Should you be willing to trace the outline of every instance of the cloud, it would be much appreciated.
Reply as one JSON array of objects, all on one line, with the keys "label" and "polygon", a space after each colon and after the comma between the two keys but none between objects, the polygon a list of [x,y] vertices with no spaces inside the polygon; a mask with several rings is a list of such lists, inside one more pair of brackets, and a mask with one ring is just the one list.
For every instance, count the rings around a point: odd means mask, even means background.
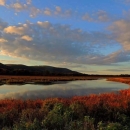
[{"label": "cloud", "polygon": [[32,5],[32,0],[25,0],[25,2],[22,1],[22,2],[17,1],[19,2],[14,2],[10,4],[9,4],[5,7],[9,9],[13,9],[17,12],[14,13],[18,12],[20,12],[24,11],[29,12],[27,13],[31,16],[30,17],[34,18],[35,17],[41,13],[41,10]]},{"label": "cloud", "polygon": [[48,8],[46,8],[43,12],[44,15],[48,15],[48,16],[52,15],[52,13],[50,9]]},{"label": "cloud", "polygon": [[[10,42],[1,43],[1,54],[8,55],[14,57],[20,57],[35,60],[51,62],[71,62],[83,64],[96,64],[94,63],[101,64],[106,64],[102,62],[101,62],[100,58],[104,58],[100,53],[100,49],[104,46],[102,45],[106,44],[106,47],[109,42],[111,45],[111,39],[109,35],[101,32],[89,32],[83,31],[80,29],[72,29],[70,25],[53,24],[47,21],[43,22],[39,21],[35,23],[30,23],[29,21],[24,24],[19,24],[15,26],[9,26],[5,28],[4,29],[2,33],[2,38]],[[27,41],[32,41],[30,42]]]},{"label": "cloud", "polygon": [[55,7],[57,12],[61,12],[62,10],[60,6],[57,6]]},{"label": "cloud", "polygon": [[49,28],[51,26],[50,22],[47,21],[43,22],[38,21],[37,24],[42,27],[45,28]]},{"label": "cloud", "polygon": [[110,20],[109,16],[107,12],[103,10],[98,10],[97,15],[99,21],[104,22],[108,22]]},{"label": "cloud", "polygon": [[112,31],[112,33],[116,40],[123,46],[125,52],[126,51],[130,51],[130,28],[129,30],[130,26],[130,20],[117,20],[119,21],[115,21],[109,28],[110,31]]},{"label": "cloud", "polygon": [[0,0],[0,6],[5,6],[6,0]]},{"label": "cloud", "polygon": [[35,17],[41,13],[41,10],[37,8],[32,6],[32,7],[29,8],[30,16],[30,17],[34,18],[32,17]]},{"label": "cloud", "polygon": [[[111,71],[111,72],[122,72],[122,73],[126,73],[127,72],[128,73],[128,69],[107,69],[103,71]],[[126,71],[126,72],[125,71]]]},{"label": "cloud", "polygon": [[114,63],[125,62],[130,61],[130,56],[129,55],[130,53],[128,52],[120,51],[116,51],[118,52],[115,52],[107,56],[106,56],[104,60],[108,62],[105,63]]},{"label": "cloud", "polygon": [[39,15],[40,13],[41,15],[42,9],[40,9],[36,7],[32,4],[32,0],[27,0],[23,1],[19,2],[21,1],[14,1],[10,3],[7,4],[7,6],[4,6],[8,9],[12,9],[16,11],[15,14],[18,12],[21,12],[26,11],[29,15],[29,16],[33,18]]},{"label": "cloud", "polygon": [[18,2],[11,4],[7,7],[12,8],[16,11],[19,12],[27,9],[28,6],[25,4],[19,3],[21,2]]},{"label": "cloud", "polygon": [[108,21],[112,20],[112,16],[110,17],[108,13],[104,10],[99,10],[95,12],[90,14],[91,13],[86,13],[82,16],[82,20],[85,20],[89,22],[110,22]]},{"label": "cloud", "polygon": [[[43,17],[43,15],[51,16],[55,16],[61,18],[67,18],[72,17],[77,19],[84,20],[91,22],[110,22],[108,21],[113,20],[113,17],[104,10],[98,10],[93,13],[94,12],[89,13],[87,12],[83,14],[83,15],[75,10],[69,9],[63,9],[63,8],[59,6],[55,6],[55,8],[54,9],[47,7],[45,8],[44,6],[42,9],[37,7],[36,8],[34,4],[33,6],[32,0],[27,0],[23,1],[14,1],[13,3],[9,2],[10,3],[6,4],[5,8],[10,9],[14,9],[16,11],[15,14],[18,12],[23,12],[23,11],[25,12],[26,11],[28,15],[32,18],[34,18],[40,15],[41,16]],[[5,0],[1,0],[1,5],[5,5]]]},{"label": "cloud", "polygon": [[57,15],[61,13],[62,11],[62,10],[60,6],[56,6],[55,9],[55,14]]},{"label": "cloud", "polygon": [[[89,32],[83,31],[80,29],[71,29],[71,27],[67,25],[55,24],[53,24],[48,21],[43,22],[39,21],[35,24],[28,21],[24,24],[19,24],[15,26],[9,26],[5,28],[4,27],[3,34],[0,40],[4,42],[4,43],[5,44],[1,43],[1,54],[9,55],[12,56],[25,58],[35,60],[51,62],[55,62],[59,63],[63,62],[83,64],[109,65],[115,63],[130,61],[130,52],[121,50],[115,52],[108,55],[103,55],[99,50],[103,49],[104,45],[108,47],[114,44],[113,39],[111,35],[100,32]],[[121,27],[120,23],[116,22],[116,23],[114,23],[114,32],[113,30],[113,24],[109,29],[114,33],[114,37],[116,32],[116,37],[119,43],[119,41],[125,36],[121,35],[120,36],[120,31],[122,30],[124,34],[125,33],[123,30],[127,30],[129,31],[128,23],[124,25],[123,25],[123,29],[119,30]],[[117,25],[118,30],[115,29],[115,24]],[[129,38],[129,35],[124,38]],[[32,41],[29,44],[28,41]],[[128,50],[128,44],[127,46],[127,50]],[[122,45],[124,45],[125,46],[123,42]],[[10,41],[9,43],[7,42]],[[126,39],[125,40],[126,43]]]},{"label": "cloud", "polygon": [[27,35],[25,35],[20,38],[27,41],[32,41],[33,39],[33,38]]},{"label": "cloud", "polygon": [[[44,15],[51,16],[58,16],[59,18],[63,18],[63,17],[67,18],[71,16],[72,18],[74,13],[75,15],[74,11],[70,10],[71,9],[61,10],[63,9],[59,6],[56,6],[54,10],[50,9],[51,8],[46,8],[42,11],[40,12],[43,12]],[[74,17],[75,17],[75,16],[74,15]]]},{"label": "cloud", "polygon": [[127,10],[123,10],[123,14],[124,20],[130,20],[130,10],[125,11]]},{"label": "cloud", "polygon": [[0,38],[0,43],[3,43],[8,42],[6,39],[2,38]]},{"label": "cloud", "polygon": [[73,13],[72,10],[67,10],[64,12],[64,16],[67,17],[71,17]]},{"label": "cloud", "polygon": [[26,0],[26,1],[29,6],[32,2],[32,0]]},{"label": "cloud", "polygon": [[2,30],[9,25],[0,18],[0,30]]},{"label": "cloud", "polygon": [[4,28],[4,32],[6,33],[13,34],[21,35],[25,33],[26,31],[26,25],[22,25],[24,26],[9,26],[6,28]]},{"label": "cloud", "polygon": [[87,13],[83,15],[82,18],[82,19],[90,22],[93,21],[93,18]]},{"label": "cloud", "polygon": [[116,51],[118,52],[115,52],[105,56],[106,55],[95,55],[97,54],[93,55],[85,56],[80,57],[77,61],[77,63],[80,63],[90,65],[114,65],[116,63],[126,62],[130,61],[130,55],[129,57],[130,53],[130,52]]}]

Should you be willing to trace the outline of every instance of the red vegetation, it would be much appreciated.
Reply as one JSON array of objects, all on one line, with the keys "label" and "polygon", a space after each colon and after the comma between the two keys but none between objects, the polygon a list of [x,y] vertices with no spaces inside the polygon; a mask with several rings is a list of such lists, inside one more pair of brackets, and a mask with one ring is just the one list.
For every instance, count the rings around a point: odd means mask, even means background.
[{"label": "red vegetation", "polygon": [[[10,100],[8,99],[0,100],[0,129],[7,127],[11,129],[12,130],[14,130],[10,128],[15,128],[20,129],[24,127],[25,130],[33,126],[37,126],[34,130],[39,126],[39,127],[44,128],[48,128],[48,130],[51,130],[55,128],[59,128],[60,125],[60,127],[65,129],[65,126],[68,125],[68,128],[71,124],[73,128],[77,128],[76,130],[80,129],[76,126],[80,123],[81,127],[85,128],[86,127],[86,123],[90,125],[92,130],[94,130],[101,125],[102,125],[102,120],[106,125],[107,128],[107,124],[112,123],[112,130],[114,126],[115,127],[119,127],[122,126],[121,129],[124,129],[123,125],[127,123],[127,125],[128,129],[125,130],[129,130],[130,126],[129,122],[130,120],[130,89],[126,89],[128,90],[122,90],[117,93],[109,93],[97,95],[92,94],[88,96],[76,96],[72,98],[53,98],[47,99],[41,100],[43,99],[31,100]],[[75,123],[77,123],[75,127],[74,127]],[[114,130],[120,130],[118,128]],[[26,125],[26,129],[25,128]]]},{"label": "red vegetation", "polygon": [[98,109],[95,108],[101,107],[101,105],[107,109],[117,110],[117,109],[121,111],[130,111],[130,89],[126,89],[128,90],[122,90],[117,93],[107,93],[98,95],[94,94],[92,94],[88,96],[76,96],[72,98],[68,99],[58,98],[53,98],[42,100],[43,99],[31,100],[12,100],[6,99],[0,100],[0,113],[4,113],[5,112],[13,109],[17,109],[18,111],[22,111],[24,109],[30,109],[30,108],[34,109],[43,107],[46,104],[51,102],[52,104],[59,103],[63,103],[65,105],[69,105],[73,103],[78,101],[79,102],[83,104],[87,107],[90,112]]},{"label": "red vegetation", "polygon": [[130,84],[130,78],[128,77],[126,78],[122,77],[124,78],[119,77],[121,78],[110,78],[106,79],[109,81],[122,82],[120,83]]}]

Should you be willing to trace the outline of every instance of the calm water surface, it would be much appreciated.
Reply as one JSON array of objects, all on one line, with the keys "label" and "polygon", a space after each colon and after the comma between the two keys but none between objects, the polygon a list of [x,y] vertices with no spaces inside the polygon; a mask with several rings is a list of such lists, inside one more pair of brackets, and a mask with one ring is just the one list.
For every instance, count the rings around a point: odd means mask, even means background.
[{"label": "calm water surface", "polygon": [[98,94],[108,92],[117,91],[123,89],[128,89],[129,87],[129,85],[121,83],[115,82],[107,81],[104,79],[100,80],[91,80],[79,81],[61,82],[57,83],[59,84],[45,85],[28,84],[24,85],[1,85],[0,88],[0,99],[8,98],[23,99],[35,99],[39,98],[56,97],[66,97],[79,96],[93,94]]}]

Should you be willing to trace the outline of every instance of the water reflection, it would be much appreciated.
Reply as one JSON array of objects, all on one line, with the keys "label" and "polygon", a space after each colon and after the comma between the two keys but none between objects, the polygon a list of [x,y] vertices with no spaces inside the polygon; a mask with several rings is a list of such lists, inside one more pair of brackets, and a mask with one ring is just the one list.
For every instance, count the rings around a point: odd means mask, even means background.
[{"label": "water reflection", "polygon": [[103,80],[93,80],[89,81],[87,80],[85,81],[73,81],[65,83],[61,82],[59,84],[45,85],[36,85],[32,84],[20,85],[4,85],[0,86],[0,99],[8,98],[21,99],[35,99],[40,98],[57,97],[70,97],[75,96],[88,95],[94,93],[92,94],[97,94],[107,92],[117,91],[121,89],[127,89],[129,86],[125,84],[114,82]]}]

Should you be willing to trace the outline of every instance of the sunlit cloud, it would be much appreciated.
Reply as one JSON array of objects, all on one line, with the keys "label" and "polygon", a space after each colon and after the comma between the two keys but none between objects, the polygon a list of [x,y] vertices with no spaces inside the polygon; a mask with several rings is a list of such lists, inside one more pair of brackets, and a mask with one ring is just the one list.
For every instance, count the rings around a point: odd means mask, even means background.
[{"label": "sunlit cloud", "polygon": [[46,8],[43,12],[44,16],[45,15],[51,16],[52,15],[52,11],[48,8]]},{"label": "sunlit cloud", "polygon": [[27,5],[25,4],[19,3],[21,2],[15,2],[17,3],[10,4],[8,7],[13,9],[18,12],[22,11],[27,9]]},{"label": "sunlit cloud", "polygon": [[21,35],[25,33],[23,32],[27,31],[25,30],[25,26],[20,27],[12,26],[8,26],[8,27],[4,29],[5,34],[6,33],[13,34]]},{"label": "sunlit cloud", "polygon": [[0,6],[5,6],[6,0],[0,0]]},{"label": "sunlit cloud", "polygon": [[[111,61],[105,60],[106,56],[103,56],[98,50],[103,47],[104,44],[111,44],[112,40],[109,35],[104,33],[98,32],[89,32],[83,31],[80,29],[71,29],[71,27],[67,25],[55,24],[53,24],[47,21],[43,22],[39,21],[35,24],[28,22],[24,24],[19,24],[16,26],[9,26],[3,29],[3,35],[2,39],[6,39],[4,40],[4,44],[1,44],[1,49],[2,54],[6,54],[7,55],[21,57],[36,60],[41,60],[52,62],[52,61],[59,62],[70,62],[88,64],[100,64],[115,63],[113,62],[111,57]],[[6,41],[10,41],[10,45],[8,42]],[[28,41],[32,41],[29,44]],[[98,43],[98,47],[97,49],[97,45]]]},{"label": "sunlit cloud", "polygon": [[[129,8],[130,4],[130,0],[115,0],[109,2],[105,1],[100,4],[99,2],[84,1],[83,3],[78,1],[70,1],[71,5],[65,1],[63,1],[60,3],[56,1],[40,1],[36,2],[35,0],[0,0],[1,13],[0,24],[0,55],[5,55],[11,57],[16,57],[22,64],[21,59],[35,62],[35,64],[42,64],[46,62],[46,65],[51,64],[55,66],[68,67],[79,71],[84,69],[82,69],[84,65],[89,66],[111,66],[117,64],[127,63],[130,62],[130,30],[129,32],[130,24],[130,12]],[[90,70],[90,72],[100,73],[100,71],[95,69]],[[22,63],[31,65],[31,62],[24,62]]]},{"label": "sunlit cloud", "polygon": [[48,21],[42,22],[38,21],[37,24],[42,27],[44,28],[48,28],[51,27],[51,23]]},{"label": "sunlit cloud", "polygon": [[3,38],[0,38],[0,43],[2,43],[9,42]]},{"label": "sunlit cloud", "polygon": [[33,39],[33,38],[27,35],[25,35],[20,38],[27,41],[32,41]]}]

